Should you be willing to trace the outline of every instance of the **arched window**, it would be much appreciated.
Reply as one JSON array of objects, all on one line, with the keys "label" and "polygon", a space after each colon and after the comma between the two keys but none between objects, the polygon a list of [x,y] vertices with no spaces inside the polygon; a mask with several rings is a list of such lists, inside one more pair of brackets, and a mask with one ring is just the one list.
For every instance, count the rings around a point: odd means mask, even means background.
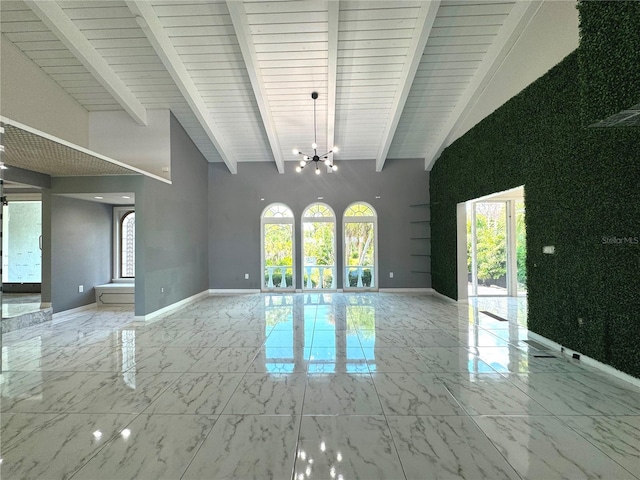
[{"label": "arched window", "polygon": [[303,289],[309,290],[336,289],[336,284],[335,229],[335,215],[333,211],[328,205],[321,203],[316,203],[307,207],[303,213],[302,218],[303,277]]},{"label": "arched window", "polygon": [[128,211],[121,217],[120,226],[120,247],[119,251],[120,255],[120,278],[135,278],[135,211]]},{"label": "arched window", "polygon": [[344,265],[345,273],[343,283],[343,289],[375,289],[377,284],[377,214],[371,205],[363,202],[358,202],[349,206],[345,211],[343,219],[344,251]]},{"label": "arched window", "polygon": [[276,203],[266,207],[261,216],[262,264],[263,277],[262,282],[262,290],[284,289],[295,290],[294,263],[294,216],[290,208],[283,204]]}]

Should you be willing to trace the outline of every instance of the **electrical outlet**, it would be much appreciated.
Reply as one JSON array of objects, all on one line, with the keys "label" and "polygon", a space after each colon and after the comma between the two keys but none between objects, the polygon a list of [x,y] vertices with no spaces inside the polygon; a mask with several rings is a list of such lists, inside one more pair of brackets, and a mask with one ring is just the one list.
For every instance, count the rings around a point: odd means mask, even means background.
[{"label": "electrical outlet", "polygon": [[581,327],[582,327],[584,323],[584,319],[579,317],[580,318],[577,318],[578,325]]},{"label": "electrical outlet", "polygon": [[79,285],[78,287],[78,291],[79,293],[83,293],[84,289],[83,285]]},{"label": "electrical outlet", "polygon": [[249,278],[249,273],[245,273],[244,277],[247,281]]},{"label": "electrical outlet", "polygon": [[389,272],[389,278],[394,278],[394,274],[393,272]]},{"label": "electrical outlet", "polygon": [[161,287],[161,293],[164,293],[164,287]]}]

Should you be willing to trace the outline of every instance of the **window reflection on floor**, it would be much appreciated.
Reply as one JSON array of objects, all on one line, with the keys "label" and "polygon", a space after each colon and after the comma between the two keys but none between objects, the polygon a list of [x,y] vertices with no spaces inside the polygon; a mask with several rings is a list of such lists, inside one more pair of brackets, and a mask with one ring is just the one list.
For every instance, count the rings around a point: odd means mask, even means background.
[{"label": "window reflection on floor", "polygon": [[121,334],[122,356],[122,365],[123,379],[124,383],[132,389],[136,389],[136,371],[135,367],[136,361],[136,345],[135,330],[123,330]]},{"label": "window reflection on floor", "polygon": [[[338,301],[334,295],[325,293],[309,293],[302,295],[274,295],[265,297],[265,340],[264,357],[266,371],[273,373],[290,373],[304,371],[312,373],[368,373],[367,358],[375,359],[375,308],[370,300],[364,297]],[[368,356],[363,347],[371,351]]]}]

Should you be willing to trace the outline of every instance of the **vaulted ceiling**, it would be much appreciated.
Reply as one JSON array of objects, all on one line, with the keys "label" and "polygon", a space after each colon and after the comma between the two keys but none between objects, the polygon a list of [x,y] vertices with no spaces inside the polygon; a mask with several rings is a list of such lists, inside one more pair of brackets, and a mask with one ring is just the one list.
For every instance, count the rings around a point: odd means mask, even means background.
[{"label": "vaulted ceiling", "polygon": [[282,174],[286,162],[297,160],[291,149],[308,149],[314,134],[312,91],[318,92],[318,149],[340,147],[336,160],[372,159],[381,172],[387,159],[424,158],[427,169],[451,140],[451,136],[539,7],[541,2],[498,0],[387,1],[375,0],[214,1],[186,0],[104,1],[2,0],[0,31],[89,111],[125,109],[138,124],[145,125],[147,109],[170,109],[209,162],[225,162],[231,172],[236,173],[238,162],[273,161]]}]

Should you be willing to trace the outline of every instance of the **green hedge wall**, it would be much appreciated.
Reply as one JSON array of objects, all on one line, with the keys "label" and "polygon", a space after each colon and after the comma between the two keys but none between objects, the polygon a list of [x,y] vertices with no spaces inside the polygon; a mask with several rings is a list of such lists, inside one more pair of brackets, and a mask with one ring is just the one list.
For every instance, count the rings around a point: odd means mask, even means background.
[{"label": "green hedge wall", "polygon": [[580,66],[579,75],[581,90],[581,108],[584,125],[588,125],[640,103],[640,1],[614,1],[588,0],[578,2],[580,21],[580,45],[579,58]]},{"label": "green hedge wall", "polygon": [[[534,332],[640,378],[640,246],[632,241],[640,235],[640,128],[583,128],[580,115],[581,91],[576,80],[579,74],[578,52],[574,52],[546,74],[505,104],[446,149],[436,163],[430,177],[432,220],[432,279],[435,290],[457,299],[456,262],[456,203],[525,184],[528,291],[528,326]],[[556,255],[542,255],[544,245],[555,245]],[[612,237],[632,239],[609,244]]]}]

